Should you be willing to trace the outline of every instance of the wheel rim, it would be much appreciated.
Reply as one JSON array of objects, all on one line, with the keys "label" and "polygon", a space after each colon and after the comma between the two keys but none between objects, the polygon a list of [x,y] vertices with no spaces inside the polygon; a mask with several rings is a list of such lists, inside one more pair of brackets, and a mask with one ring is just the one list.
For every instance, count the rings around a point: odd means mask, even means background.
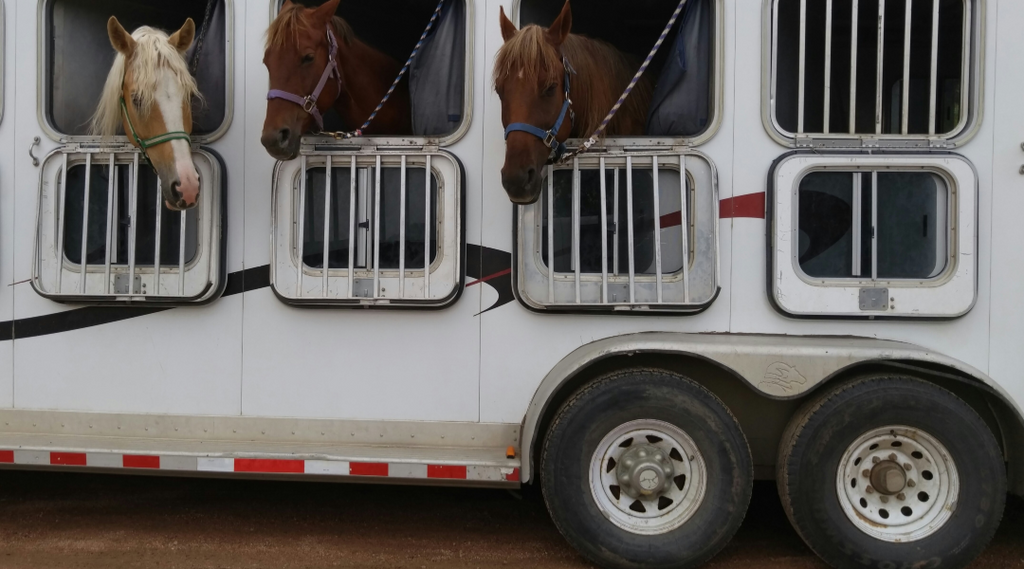
[{"label": "wheel rim", "polygon": [[693,441],[684,431],[666,422],[655,420],[638,420],[623,424],[606,435],[598,445],[592,457],[590,467],[590,480],[592,494],[601,512],[617,526],[632,533],[649,535],[669,532],[689,520],[700,506],[706,492],[707,472],[704,460]]},{"label": "wheel rim", "polygon": [[885,426],[865,433],[848,447],[839,464],[836,480],[838,498],[846,516],[859,530],[877,539],[897,543],[920,540],[939,530],[950,518],[955,510],[959,492],[959,481],[956,467],[947,449],[936,439],[924,431],[904,426]]}]

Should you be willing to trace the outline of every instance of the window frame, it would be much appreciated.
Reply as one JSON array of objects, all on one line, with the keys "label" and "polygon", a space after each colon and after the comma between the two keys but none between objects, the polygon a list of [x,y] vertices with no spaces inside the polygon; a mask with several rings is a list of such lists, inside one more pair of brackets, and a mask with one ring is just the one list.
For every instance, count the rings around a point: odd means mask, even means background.
[{"label": "window frame", "polygon": [[[456,130],[443,136],[385,135],[370,135],[346,139],[345,144],[351,147],[407,147],[412,146],[445,148],[455,144],[468,134],[473,123],[474,98],[475,24],[475,0],[459,0],[464,2],[466,19],[464,94],[462,121]],[[329,144],[337,141],[334,137],[312,134],[303,134],[302,139],[304,144]],[[284,0],[270,0],[268,26],[277,17]],[[399,61],[400,66],[405,61]]]},{"label": "window frame", "polygon": [[[128,163],[134,168],[149,168],[135,148],[127,144],[119,147],[69,144],[56,149],[46,156],[41,165],[31,286],[40,296],[59,302],[122,306],[156,305],[165,306],[190,306],[206,304],[219,298],[226,286],[226,222],[224,165],[218,155],[206,149],[193,149],[193,155],[203,180],[216,180],[214,187],[200,193],[200,205],[196,215],[199,230],[196,235],[196,254],[191,260],[175,265],[162,264],[159,279],[155,275],[156,264],[110,264],[110,274],[116,284],[118,275],[128,274],[130,281],[137,280],[141,291],[158,283],[167,291],[171,285],[178,286],[178,294],[148,294],[144,292],[112,293],[81,290],[82,262],[72,263],[64,253],[62,221],[64,217],[64,204],[60,203],[67,189],[61,188],[64,165],[69,169],[84,162],[86,153],[92,155],[92,167],[109,166],[109,156],[113,153],[117,165]],[[86,287],[104,286],[102,276],[106,274],[106,263],[87,263]],[[178,272],[182,266],[185,270],[186,283],[181,283]],[[163,200],[157,199],[157,208],[163,214]],[[102,193],[110,188],[94,188]],[[192,293],[185,294],[186,285]],[[59,271],[60,277],[51,276]],[[111,238],[107,233],[104,242]]]},{"label": "window frame", "polygon": [[965,0],[964,49],[969,51],[962,64],[961,104],[967,111],[961,114],[959,125],[950,133],[931,135],[923,134],[827,133],[793,133],[785,130],[778,122],[774,108],[777,75],[776,71],[777,61],[777,31],[775,15],[779,0],[763,0],[762,22],[762,122],[768,135],[779,144],[789,147],[840,148],[956,148],[968,142],[980,131],[984,108],[984,80],[986,0]]},{"label": "window frame", "polygon": [[[466,252],[465,171],[459,159],[452,153],[438,149],[362,147],[357,151],[342,147],[329,148],[304,144],[298,160],[276,163],[272,182],[272,224],[270,285],[276,296],[286,304],[297,306],[390,309],[444,309],[456,303],[461,296],[465,282]],[[349,168],[353,159],[357,162],[357,170],[373,166],[379,157],[383,168],[395,167],[394,163],[404,158],[431,159],[431,171],[437,182],[437,198],[431,221],[437,229],[436,239],[437,253],[432,261],[429,279],[423,278],[423,267],[405,267],[405,281],[417,279],[431,283],[431,290],[440,282],[449,282],[450,288],[443,296],[427,299],[412,296],[402,297],[374,295],[370,297],[352,295],[349,286],[350,268],[328,268],[325,277],[323,268],[311,267],[299,257],[297,245],[301,236],[298,229],[299,217],[306,215],[297,207],[296,195],[304,184],[305,172],[312,168],[325,168],[327,155],[332,158],[332,168]],[[381,285],[400,281],[399,269],[383,269],[364,268],[353,271],[352,282],[375,279]],[[318,293],[305,294],[296,287],[298,273],[305,283],[326,278],[328,294],[324,296],[322,283]],[[407,163],[407,167],[423,169],[423,164]],[[368,190],[373,192],[373,183],[367,183]],[[366,243],[372,247],[374,241],[371,237]]]},{"label": "window frame", "polygon": [[[805,318],[915,319],[924,318],[956,318],[967,314],[974,306],[978,293],[978,174],[972,163],[962,156],[950,153],[903,153],[871,154],[851,152],[792,151],[777,159],[770,170],[766,204],[769,242],[767,265],[767,290],[770,301],[779,312],[790,317]],[[947,265],[941,273],[927,279],[820,278],[808,276],[799,265],[799,240],[781,237],[799,232],[799,194],[801,182],[808,174],[826,169],[833,171],[893,172],[920,171],[940,174],[947,185]],[[882,290],[890,300],[880,307],[861,308],[862,295],[880,294]]]},{"label": "window frame", "polygon": [[[668,149],[681,146],[696,147],[705,144],[717,135],[724,120],[725,95],[724,90],[725,71],[724,67],[725,47],[725,0],[714,0],[714,14],[715,22],[713,26],[714,38],[714,68],[711,74],[714,87],[711,99],[712,112],[707,128],[701,133],[693,137],[679,136],[654,137],[645,135],[632,137],[605,137],[596,147],[619,148]],[[519,29],[523,26],[520,20],[522,0],[513,0],[509,17]],[[589,133],[585,137],[569,139],[565,143],[571,147],[576,147],[584,142]],[[662,49],[667,49],[663,44]]]},{"label": "window frame", "polygon": [[[39,0],[37,12],[37,119],[41,129],[49,138],[58,143],[79,142],[110,143],[112,139],[115,143],[128,143],[127,135],[121,134],[108,138],[86,135],[73,135],[60,132],[51,121],[47,111],[47,103],[52,85],[50,80],[48,62],[52,52],[47,15],[52,5],[56,0]],[[234,16],[234,0],[222,0],[224,4],[225,30],[225,101],[224,118],[221,124],[208,134],[192,135],[193,150],[199,145],[212,143],[225,135],[233,122],[234,100],[234,61],[235,57]]]},{"label": "window frame", "polygon": [[[681,302],[637,300],[629,302],[613,302],[599,296],[597,301],[584,301],[582,292],[579,302],[552,300],[555,288],[575,288],[576,272],[552,272],[543,260],[543,253],[539,250],[544,220],[539,219],[544,207],[542,202],[514,208],[513,290],[516,297],[525,308],[538,313],[556,313],[686,315],[698,314],[710,307],[720,293],[719,216],[718,175],[714,163],[704,154],[696,150],[639,152],[621,149],[616,152],[591,153],[577,157],[572,165],[561,166],[560,170],[599,169],[601,160],[606,162],[606,169],[616,168],[608,161],[642,160],[644,164],[633,166],[634,171],[650,171],[645,161],[655,155],[659,157],[659,168],[678,172],[678,156],[687,158],[687,181],[693,180],[692,199],[688,204],[686,266],[674,272],[662,274],[662,286],[677,284],[684,287],[684,296],[697,288],[694,284],[701,276],[708,279],[707,288],[697,300],[690,299]],[[580,284],[597,283],[600,296],[603,280],[602,272],[581,272]],[[657,282],[657,273],[643,274],[635,273],[634,282],[654,288]],[[613,277],[610,270],[607,274],[609,284],[625,285],[629,291],[628,273]],[[704,163],[702,175],[709,187],[703,191],[691,163]],[[548,295],[536,294],[542,280]],[[669,157],[676,159],[675,168],[670,167]],[[548,284],[550,274],[556,279]],[[541,197],[546,200],[547,188]]]}]

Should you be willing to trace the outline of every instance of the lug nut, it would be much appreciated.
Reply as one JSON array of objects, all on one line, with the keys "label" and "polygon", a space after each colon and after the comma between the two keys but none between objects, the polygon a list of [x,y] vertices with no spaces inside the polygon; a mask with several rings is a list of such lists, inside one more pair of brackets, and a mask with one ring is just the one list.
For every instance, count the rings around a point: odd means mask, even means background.
[{"label": "lug nut", "polygon": [[915,481],[911,479],[912,480],[908,480],[907,485],[912,488],[916,486],[916,482]]},{"label": "lug nut", "polygon": [[865,468],[862,472],[862,475],[866,478],[870,478],[870,470],[866,469]]},{"label": "lug nut", "polygon": [[871,494],[875,493],[874,492],[874,490],[869,484],[866,488],[866,493]]},{"label": "lug nut", "polygon": [[897,495],[897,499],[901,501],[904,501],[906,498],[905,494],[901,492]]},{"label": "lug nut", "polygon": [[647,453],[646,450],[641,449],[637,454],[639,455],[637,456],[641,458],[645,458],[647,457]]},{"label": "lug nut", "polygon": [[625,467],[630,468],[634,465],[634,461],[632,459],[628,459],[623,462],[623,463]]},{"label": "lug nut", "polygon": [[888,503],[889,500],[888,497],[883,495],[884,496],[880,496],[881,502],[884,503]]},{"label": "lug nut", "polygon": [[878,464],[880,461],[880,459],[876,456],[874,457],[872,457],[872,463],[874,464]]},{"label": "lug nut", "polygon": [[622,474],[619,478],[620,483],[623,485],[629,486],[629,479],[628,475],[624,474]]},{"label": "lug nut", "polygon": [[898,456],[894,453],[892,453],[887,457],[892,461],[897,461]]},{"label": "lug nut", "polygon": [[912,469],[912,465],[909,463],[904,463],[903,467],[904,467],[905,470],[909,471]]}]

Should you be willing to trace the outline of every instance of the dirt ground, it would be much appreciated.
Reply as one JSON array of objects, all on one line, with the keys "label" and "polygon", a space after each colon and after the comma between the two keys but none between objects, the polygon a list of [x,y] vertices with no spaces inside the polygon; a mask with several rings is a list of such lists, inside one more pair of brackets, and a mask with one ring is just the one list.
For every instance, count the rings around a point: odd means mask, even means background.
[{"label": "dirt ground", "polygon": [[[188,479],[10,471],[0,471],[0,568],[107,568],[354,568],[461,569],[503,567],[554,569],[590,567],[560,537],[535,494],[518,495],[507,491],[290,482]],[[756,483],[749,515],[734,541],[707,566],[711,569],[801,569],[824,568],[789,527],[772,483]],[[1011,498],[998,536],[974,568],[1024,567],[1024,502]]]}]

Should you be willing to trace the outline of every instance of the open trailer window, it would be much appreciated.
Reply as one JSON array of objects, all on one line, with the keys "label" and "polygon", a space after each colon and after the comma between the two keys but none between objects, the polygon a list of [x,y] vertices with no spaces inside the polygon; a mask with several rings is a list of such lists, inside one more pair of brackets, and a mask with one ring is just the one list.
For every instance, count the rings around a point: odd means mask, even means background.
[{"label": "open trailer window", "polygon": [[[654,86],[644,132],[636,138],[669,137],[686,139],[690,144],[699,144],[713,136],[719,123],[722,104],[722,31],[724,8],[722,0],[689,0],[681,16],[646,73]],[[593,0],[572,4],[572,32],[608,42],[634,60],[638,70],[678,4],[677,0],[633,0],[627,3],[616,0]],[[519,27],[533,23],[545,27],[555,20],[564,4],[564,0],[517,0],[513,8],[513,21],[517,16]],[[622,137],[622,144],[638,143]]]},{"label": "open trailer window", "polygon": [[[399,133],[406,142],[409,136],[428,137],[444,144],[454,142],[468,129],[471,112],[472,93],[471,86],[472,33],[469,25],[469,0],[446,0],[439,16],[407,73],[407,82],[410,95],[411,132]],[[400,66],[406,62],[421,36],[437,5],[437,0],[390,0],[386,2],[341,2],[336,13],[348,23],[359,40],[380,51],[396,61]],[[333,109],[324,114],[324,131],[354,131],[360,124],[345,125]],[[323,4],[325,0],[296,0],[300,4],[311,7]],[[283,2],[278,1],[273,4],[275,18]],[[387,137],[374,137],[375,143],[386,143]],[[389,99],[388,105],[397,103]]]},{"label": "open trailer window", "polygon": [[715,172],[709,160],[696,153],[629,153],[600,156],[581,155],[569,166],[548,168],[539,202],[517,209],[517,240],[516,279],[520,299],[529,308],[540,311],[632,311],[692,313],[707,307],[718,292],[717,241],[718,205]]},{"label": "open trailer window", "polygon": [[765,100],[766,125],[785,141],[813,138],[865,139],[874,146],[878,139],[897,145],[906,138],[954,142],[969,135],[979,107],[978,92],[979,34],[982,10],[977,0],[766,0],[766,63],[770,74]]},{"label": "open trailer window", "polygon": [[442,308],[455,302],[463,284],[463,186],[461,165],[452,155],[444,152],[374,152],[356,153],[341,151],[300,156],[299,160],[279,163],[274,177],[273,196],[275,228],[273,238],[272,285],[280,300],[297,305],[409,308]]},{"label": "open trailer window", "polygon": [[[186,0],[170,3],[148,3],[123,0],[47,0],[41,8],[40,32],[45,48],[42,75],[44,90],[40,115],[43,129],[64,145],[49,155],[42,163],[33,286],[39,294],[57,301],[109,304],[195,304],[215,299],[224,288],[223,237],[226,216],[223,209],[224,173],[219,157],[198,145],[213,140],[227,129],[231,117],[230,0]],[[160,180],[141,154],[120,131],[113,139],[99,139],[88,135],[89,119],[95,110],[115,54],[107,34],[107,19],[114,14],[129,31],[143,25],[174,31],[190,17],[197,23],[196,40],[185,56],[203,97],[193,99],[192,159],[202,183],[196,208],[182,212],[170,211],[164,204]]]},{"label": "open trailer window", "polygon": [[964,314],[973,304],[976,292],[975,176],[971,165],[957,156],[927,157],[893,156],[851,157],[791,155],[775,165],[771,220],[773,241],[771,289],[775,304],[789,314],[809,316],[845,315],[850,316],[948,317]]}]

